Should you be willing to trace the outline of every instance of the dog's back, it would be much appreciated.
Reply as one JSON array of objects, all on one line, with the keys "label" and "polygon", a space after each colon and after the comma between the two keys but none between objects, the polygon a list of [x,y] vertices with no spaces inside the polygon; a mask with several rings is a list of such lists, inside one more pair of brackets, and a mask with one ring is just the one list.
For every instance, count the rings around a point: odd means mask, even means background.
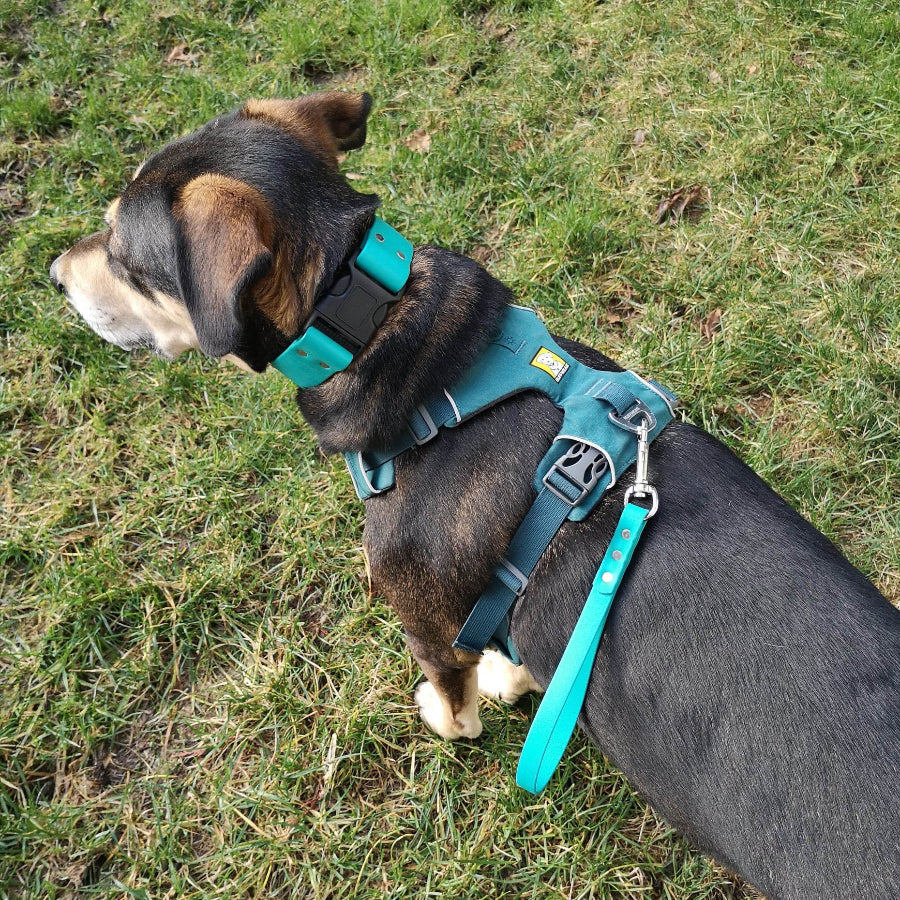
[{"label": "dog's back", "polygon": [[[625,772],[659,812],[706,851],[753,882],[771,897],[798,900],[885,900],[898,897],[900,879],[900,613],[823,537],[720,443],[694,427],[676,424],[654,444],[654,477],[662,503],[610,617],[581,720],[586,731]],[[597,553],[585,555],[584,546],[605,541],[603,522],[590,538],[561,547],[543,581],[534,581],[514,630],[524,659],[539,682],[546,683],[577,615],[577,603],[553,604],[560,617],[548,631],[548,606],[558,594],[558,569],[569,568],[569,580],[589,581]]]}]

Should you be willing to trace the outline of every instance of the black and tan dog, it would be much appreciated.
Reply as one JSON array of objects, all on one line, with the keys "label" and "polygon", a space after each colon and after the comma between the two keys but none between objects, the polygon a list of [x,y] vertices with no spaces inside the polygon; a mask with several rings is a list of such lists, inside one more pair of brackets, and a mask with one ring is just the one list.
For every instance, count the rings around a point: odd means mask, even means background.
[{"label": "black and tan dog", "polygon": [[[664,510],[652,523],[614,605],[579,724],[659,812],[705,850],[774,898],[886,900],[900,896],[900,615],[840,553],[715,439],[687,424],[673,423],[653,445],[650,470]],[[261,372],[296,335],[371,223],[378,199],[354,191],[336,169],[338,154],[364,143],[369,96],[326,92],[291,101],[253,101],[162,149],[145,163],[107,213],[108,229],[85,239],[54,262],[50,276],[97,333],[124,348],[148,347],[169,358],[193,347]],[[425,722],[446,738],[478,736],[477,689],[509,700],[549,682],[618,518],[625,484],[616,488],[583,523],[566,523],[542,558],[512,620],[512,636],[528,668],[515,669],[496,656],[484,660],[452,648],[453,640],[534,497],[531,476],[561,422],[559,410],[541,394],[517,395],[397,460],[397,488],[368,501],[364,539],[374,588],[391,600],[427,678],[416,695]],[[421,400],[458,379],[492,335],[511,293],[473,261],[433,246],[416,249],[407,292],[349,368],[299,395],[299,405],[326,452],[373,450],[391,443]],[[614,369],[616,364],[585,347],[565,342],[565,349],[596,368]]]}]

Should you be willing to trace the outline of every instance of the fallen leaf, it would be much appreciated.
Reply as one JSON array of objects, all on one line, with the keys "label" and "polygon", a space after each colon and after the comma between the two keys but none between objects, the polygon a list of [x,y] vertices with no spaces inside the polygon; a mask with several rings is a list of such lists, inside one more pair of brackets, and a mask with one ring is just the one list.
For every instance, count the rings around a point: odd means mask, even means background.
[{"label": "fallen leaf", "polygon": [[708,80],[712,83],[720,83],[722,79],[720,74],[715,70],[711,70],[708,75]]},{"label": "fallen leaf", "polygon": [[348,180],[355,181],[363,180],[365,176],[363,174],[352,172],[348,172],[344,174]]},{"label": "fallen leaf", "polygon": [[641,146],[645,141],[646,137],[646,133],[643,129],[638,129],[634,132],[633,139],[633,145],[637,147]]},{"label": "fallen leaf", "polygon": [[188,44],[184,43],[173,46],[170,50],[165,59],[166,64],[175,64],[189,66],[195,65],[198,59],[198,54],[191,53],[187,52]]},{"label": "fallen leaf", "polygon": [[516,153],[520,152],[525,148],[526,144],[523,139],[517,139],[506,146],[509,153]]},{"label": "fallen leaf", "polygon": [[751,64],[747,66],[747,71],[748,75],[756,75],[759,71],[759,66],[756,64]]},{"label": "fallen leaf", "polygon": [[715,309],[704,319],[700,326],[701,334],[706,341],[711,341],[717,331],[721,330],[721,321],[722,311],[719,309]]},{"label": "fallen leaf", "polygon": [[669,221],[675,222],[682,218],[686,218],[689,222],[696,222],[700,216],[707,197],[707,187],[699,183],[685,187],[679,188],[657,205],[654,218],[657,225],[661,225]]},{"label": "fallen leaf", "polygon": [[422,153],[426,153],[430,150],[431,142],[431,136],[423,129],[419,128],[414,130],[409,136],[405,138],[403,142],[407,147],[415,152]]}]

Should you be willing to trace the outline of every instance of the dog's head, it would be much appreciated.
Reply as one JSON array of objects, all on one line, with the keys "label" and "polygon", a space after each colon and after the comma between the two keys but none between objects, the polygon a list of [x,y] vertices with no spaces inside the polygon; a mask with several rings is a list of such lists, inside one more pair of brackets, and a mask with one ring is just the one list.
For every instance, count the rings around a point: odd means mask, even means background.
[{"label": "dog's head", "polygon": [[318,290],[326,286],[362,236],[378,203],[376,196],[355,193],[337,170],[338,154],[363,145],[371,102],[369,95],[327,91],[296,99],[248,101],[239,109],[170,144],[147,160],[106,211],[107,229],[87,237],[56,259],[50,270],[51,280],[99,335],[125,349],[147,347],[168,358],[194,347],[214,356],[231,356],[259,371],[287,345],[311,311]]}]

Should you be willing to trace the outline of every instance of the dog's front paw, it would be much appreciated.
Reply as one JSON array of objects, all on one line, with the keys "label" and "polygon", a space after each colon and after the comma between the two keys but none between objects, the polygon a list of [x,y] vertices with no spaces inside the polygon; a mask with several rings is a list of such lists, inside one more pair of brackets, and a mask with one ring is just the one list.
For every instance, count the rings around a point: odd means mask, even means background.
[{"label": "dog's front paw", "polygon": [[536,683],[525,665],[516,666],[496,651],[486,649],[478,666],[478,689],[480,694],[510,704],[515,703],[521,696],[531,691],[541,691],[540,686]]},{"label": "dog's front paw", "polygon": [[475,705],[473,710],[463,708],[455,717],[449,704],[444,702],[432,683],[426,680],[419,684],[415,693],[415,698],[422,719],[431,729],[444,739],[453,740],[463,738],[476,738],[482,733],[482,725]]}]

